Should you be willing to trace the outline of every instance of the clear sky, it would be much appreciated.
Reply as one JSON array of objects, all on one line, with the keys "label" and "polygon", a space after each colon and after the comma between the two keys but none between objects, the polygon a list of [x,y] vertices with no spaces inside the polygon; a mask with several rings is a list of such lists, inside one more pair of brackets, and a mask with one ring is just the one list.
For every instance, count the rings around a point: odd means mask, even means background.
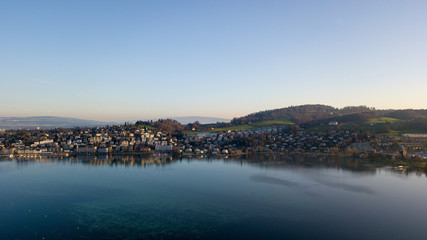
[{"label": "clear sky", "polygon": [[378,108],[427,108],[427,1],[396,0],[312,1],[252,1],[248,0],[236,1],[157,1],[85,1],[0,1],[0,116],[24,116],[47,115],[73,117],[97,120],[128,120],[175,116],[206,116],[231,118],[262,110],[298,105],[319,103],[340,107],[351,105],[365,105]]}]

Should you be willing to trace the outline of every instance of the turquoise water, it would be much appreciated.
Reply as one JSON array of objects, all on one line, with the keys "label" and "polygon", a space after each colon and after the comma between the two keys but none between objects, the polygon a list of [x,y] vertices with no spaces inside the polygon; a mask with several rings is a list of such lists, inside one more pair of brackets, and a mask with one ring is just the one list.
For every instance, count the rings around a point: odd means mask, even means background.
[{"label": "turquoise water", "polygon": [[364,164],[358,161],[340,160],[318,164],[271,159],[267,161],[259,159],[244,160],[222,159],[208,160],[204,159],[158,160],[131,157],[100,159],[90,158],[60,160],[48,159],[32,161],[24,160],[0,160],[0,239],[427,239],[427,179],[424,173],[399,171],[389,167],[376,167]]}]

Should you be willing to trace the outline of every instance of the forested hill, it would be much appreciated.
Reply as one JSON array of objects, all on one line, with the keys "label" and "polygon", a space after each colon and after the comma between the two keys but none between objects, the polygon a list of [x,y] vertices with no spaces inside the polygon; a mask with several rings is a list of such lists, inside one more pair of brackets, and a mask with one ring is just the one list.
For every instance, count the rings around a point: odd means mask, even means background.
[{"label": "forested hill", "polygon": [[363,106],[352,106],[341,108],[335,108],[331,106],[316,104],[318,105],[309,105],[293,106],[279,109],[269,110],[253,113],[243,117],[235,118],[230,122],[234,125],[250,124],[258,122],[274,120],[288,120],[300,125],[311,126],[326,123],[329,121],[350,122],[366,122],[378,118],[383,118],[385,117],[402,120],[408,120],[423,119],[427,117],[427,110],[411,110],[413,109],[405,110],[377,110],[374,108]]}]

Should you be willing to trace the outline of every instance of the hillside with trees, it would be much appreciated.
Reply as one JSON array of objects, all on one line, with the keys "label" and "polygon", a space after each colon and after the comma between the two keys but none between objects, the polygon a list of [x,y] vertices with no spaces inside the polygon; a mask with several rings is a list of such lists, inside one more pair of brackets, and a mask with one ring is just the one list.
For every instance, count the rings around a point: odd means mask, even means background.
[{"label": "hillside with trees", "polygon": [[353,106],[345,107],[341,109],[330,106],[317,104],[319,105],[309,105],[293,106],[285,108],[263,111],[255,113],[242,117],[233,119],[231,123],[236,125],[245,124],[249,124],[262,121],[277,120],[279,119],[292,121],[297,124],[301,124],[316,121],[320,121],[319,123],[330,120],[343,121],[347,122],[352,121],[365,121],[375,117],[375,109],[364,106]]},{"label": "hillside with trees", "polygon": [[235,118],[230,122],[235,125],[249,124],[257,122],[282,119],[285,120],[289,120],[297,124],[299,124],[310,121],[328,118],[337,114],[338,109],[330,106],[322,105],[304,105],[300,106],[292,106],[290,107],[263,111],[255,113],[239,118]]},{"label": "hillside with trees", "polygon": [[193,123],[183,124],[175,120],[169,119],[160,119],[157,121],[138,121],[135,124],[145,128],[157,129],[165,133],[176,136],[183,134],[198,132],[216,132],[232,130],[241,130],[275,126],[290,126],[293,128],[301,128],[310,129],[314,131],[327,131],[337,129],[368,131],[380,134],[393,134],[419,132],[427,133],[427,110],[422,109],[418,110],[409,109],[399,110],[388,109],[384,110],[379,110],[365,106],[350,106],[342,108],[335,108],[331,106],[317,104],[315,105],[308,105],[294,106],[271,110],[256,112],[243,117],[235,118],[230,122],[219,122],[215,124],[202,124],[197,121]]},{"label": "hillside with trees", "polygon": [[386,109],[388,110],[379,110],[364,106],[350,106],[342,108],[335,108],[331,106],[318,105],[308,105],[294,106],[271,110],[256,112],[243,117],[235,118],[231,121],[231,125],[235,126],[244,125],[255,125],[261,122],[275,121],[279,120],[292,122],[301,127],[306,128],[314,128],[319,129],[320,126],[328,126],[330,122],[336,122],[339,126],[350,129],[368,129],[373,131],[382,133],[403,132],[427,132],[427,110],[423,109],[417,110],[410,109],[400,110]]}]

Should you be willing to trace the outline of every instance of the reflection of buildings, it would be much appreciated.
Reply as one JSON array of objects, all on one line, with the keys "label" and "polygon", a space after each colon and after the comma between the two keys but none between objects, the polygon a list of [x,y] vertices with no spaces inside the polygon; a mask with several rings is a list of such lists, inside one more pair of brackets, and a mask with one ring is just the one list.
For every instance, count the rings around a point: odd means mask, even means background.
[{"label": "reflection of buildings", "polygon": [[173,161],[172,157],[166,154],[160,154],[156,155],[147,155],[143,156],[139,155],[119,155],[111,156],[107,155],[101,156],[91,156],[75,157],[69,158],[70,163],[79,163],[100,166],[116,166],[120,165],[129,166],[136,166],[159,165],[166,165],[172,163]]},{"label": "reflection of buildings", "polygon": [[325,156],[288,156],[268,154],[261,154],[249,155],[238,158],[232,158],[212,157],[206,158],[202,157],[184,158],[174,158],[170,155],[166,154],[159,154],[155,155],[120,155],[112,156],[108,155],[98,156],[83,156],[63,158],[43,158],[37,159],[19,158],[12,160],[22,164],[34,162],[62,162],[72,164],[80,164],[98,166],[128,166],[143,167],[152,165],[155,166],[165,166],[176,162],[209,161],[207,162],[221,161],[232,164],[249,165],[261,168],[270,169],[295,168],[312,168],[321,167],[341,169],[360,172],[366,172],[375,173],[375,165],[369,165],[363,162],[359,159],[344,158]]},{"label": "reflection of buildings", "polygon": [[54,157],[26,158],[4,158],[5,161],[13,161],[23,165],[40,162],[61,162],[71,164],[79,164],[103,167],[114,167],[118,166],[133,167],[139,167],[158,166],[162,167],[179,162],[198,162],[196,161],[211,162],[220,161],[228,164],[249,165],[254,167],[266,169],[311,168],[333,168],[339,170],[371,174],[376,174],[379,168],[387,167],[386,169],[396,172],[407,174],[411,172],[415,172],[419,174],[427,173],[427,169],[422,169],[409,166],[403,167],[403,170],[398,167],[396,168],[392,167],[392,162],[384,162],[384,160],[350,158],[344,157],[321,155],[292,155],[260,154],[246,155],[235,158],[225,157],[209,157],[197,156],[186,158],[175,158],[168,154],[150,154],[146,155],[120,155],[82,156],[58,158]]},{"label": "reflection of buildings", "polygon": [[160,154],[156,155],[148,155],[144,156],[138,155],[122,155],[112,156],[108,155],[98,156],[88,156],[60,158],[48,158],[44,157],[36,158],[13,158],[12,161],[15,161],[21,164],[25,164],[35,162],[62,162],[72,164],[80,164],[98,166],[117,166],[121,165],[128,166],[136,166],[159,165],[166,165],[178,160],[178,159],[173,160],[172,157],[166,154]]}]

